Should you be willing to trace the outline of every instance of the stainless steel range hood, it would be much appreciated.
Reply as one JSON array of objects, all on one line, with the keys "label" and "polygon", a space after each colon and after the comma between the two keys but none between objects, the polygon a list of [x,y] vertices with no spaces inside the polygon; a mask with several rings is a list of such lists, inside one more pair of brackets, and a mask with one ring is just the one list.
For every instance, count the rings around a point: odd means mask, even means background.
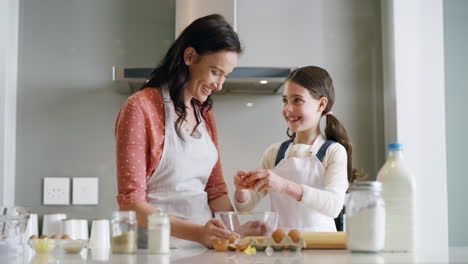
[{"label": "stainless steel range hood", "polygon": [[[221,91],[216,94],[280,94],[282,91],[284,81],[293,69],[284,67],[237,67],[228,77],[225,82]],[[146,81],[153,68],[137,67],[124,67],[114,66],[113,71],[113,80],[118,81],[122,81],[128,83],[128,90],[124,93],[133,93],[139,90]]]},{"label": "stainless steel range hood", "polygon": [[[232,94],[236,93],[243,94],[278,94],[282,93],[283,84],[288,75],[293,69],[290,67],[283,67],[283,65],[273,65],[276,67],[265,67],[265,61],[249,61],[249,64],[242,64],[243,62],[239,60],[239,64],[229,76],[224,83],[222,91],[217,93],[224,94]],[[180,0],[176,0],[176,5],[175,38],[179,35],[183,29],[196,19],[202,16],[215,13],[222,14],[236,31],[238,0],[200,0],[194,1]],[[121,92],[128,93],[132,93],[140,89],[152,71],[152,68],[138,67],[120,67],[114,66],[113,73],[114,80],[126,82],[124,84],[116,85]],[[254,43],[259,40],[250,41],[247,39],[243,39],[245,43]],[[263,65],[259,67],[252,67],[257,65]]]}]

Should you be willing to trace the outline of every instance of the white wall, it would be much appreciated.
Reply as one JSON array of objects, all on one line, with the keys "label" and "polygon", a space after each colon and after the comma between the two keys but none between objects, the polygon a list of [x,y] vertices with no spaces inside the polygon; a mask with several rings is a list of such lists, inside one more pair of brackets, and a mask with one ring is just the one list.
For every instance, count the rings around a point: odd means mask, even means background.
[{"label": "white wall", "polygon": [[466,192],[466,186],[468,186],[468,178],[466,174],[468,167],[466,152],[468,148],[468,142],[464,140],[468,126],[468,118],[465,107],[468,96],[468,49],[467,45],[468,41],[468,1],[462,0],[444,0],[445,69],[445,106],[447,153],[448,210],[449,232],[449,246],[468,246],[468,230],[466,227],[468,216]]},{"label": "white wall", "polygon": [[386,123],[386,141],[398,141],[404,144],[407,161],[415,176],[416,198],[416,248],[425,250],[424,252],[435,253],[443,258],[435,259],[432,254],[418,255],[418,261],[425,261],[429,260],[439,262],[447,261],[448,251],[447,198],[447,183],[445,137],[445,121],[443,35],[443,11],[442,0],[417,0],[413,1],[394,0],[384,1],[383,8],[384,17],[383,22],[384,41],[385,45],[384,51],[385,99],[386,106],[385,119],[392,121]]},{"label": "white wall", "polygon": [[18,51],[18,21],[19,5],[18,1],[12,0],[0,1],[0,205],[13,205],[15,192],[15,163],[16,141],[16,106]]},{"label": "white wall", "polygon": [[[118,84],[112,82],[112,65],[156,65],[174,39],[174,1],[130,0],[74,0],[70,1],[54,0],[43,1],[23,0],[20,7],[19,74],[18,98],[16,203],[31,208],[38,213],[53,212],[65,212],[71,217],[110,217],[112,210],[116,209],[116,179],[114,137],[114,122],[118,112],[127,95],[118,94],[115,89]],[[42,178],[47,177],[99,177],[99,206],[42,206]]]}]

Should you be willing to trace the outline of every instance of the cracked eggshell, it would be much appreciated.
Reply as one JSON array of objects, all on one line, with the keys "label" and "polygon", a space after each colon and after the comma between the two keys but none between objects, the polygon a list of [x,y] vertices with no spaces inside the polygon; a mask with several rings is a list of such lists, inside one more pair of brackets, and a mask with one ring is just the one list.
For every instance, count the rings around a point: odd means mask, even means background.
[{"label": "cracked eggshell", "polygon": [[236,251],[236,245],[234,243],[230,243],[229,245],[228,243],[228,250],[232,251]]},{"label": "cracked eggshell", "polygon": [[229,243],[231,244],[235,243],[235,242],[237,239],[237,237],[233,235],[229,238]]},{"label": "cracked eggshell", "polygon": [[216,251],[226,251],[228,248],[228,240],[224,239],[214,239],[213,242],[213,246]]},{"label": "cracked eggshell", "polygon": [[251,239],[247,238],[243,238],[241,239],[237,239],[235,242],[236,249],[240,251],[244,251],[250,244],[251,243]]}]

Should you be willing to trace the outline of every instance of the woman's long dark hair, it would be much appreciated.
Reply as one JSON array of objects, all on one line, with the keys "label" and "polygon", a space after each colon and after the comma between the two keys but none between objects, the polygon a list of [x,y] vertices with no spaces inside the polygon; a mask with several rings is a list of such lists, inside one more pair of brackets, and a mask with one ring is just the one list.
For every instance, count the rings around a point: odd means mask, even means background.
[{"label": "woman's long dark hair", "polygon": [[[189,72],[188,67],[184,62],[184,52],[187,47],[193,47],[199,55],[204,55],[223,50],[236,52],[240,54],[242,50],[238,35],[222,16],[217,14],[213,14],[198,19],[194,21],[187,27],[183,31],[171,46],[158,66],[153,70],[144,86],[141,89],[148,87],[160,87],[165,84],[168,85],[170,96],[174,104],[176,114],[179,116],[177,120],[178,126],[177,132],[180,137],[180,125],[185,119],[187,115],[186,107],[184,103],[184,94],[185,86],[189,79]],[[211,94],[204,103],[194,102],[202,107],[201,111],[202,115],[212,108]]]},{"label": "woman's long dark hair", "polygon": [[[322,115],[326,114],[326,123],[325,134],[327,139],[337,142],[344,146],[347,152],[348,160],[347,165],[348,181],[351,182],[356,176],[357,171],[352,168],[352,143],[344,127],[334,115],[330,113],[335,101],[335,94],[332,80],[328,72],[324,69],[314,66],[306,66],[295,70],[288,76],[287,81],[292,81],[307,89],[314,98],[317,99],[324,97],[328,99],[328,103],[325,109],[323,110]],[[295,133],[290,136],[288,128],[287,134],[294,139]]]}]

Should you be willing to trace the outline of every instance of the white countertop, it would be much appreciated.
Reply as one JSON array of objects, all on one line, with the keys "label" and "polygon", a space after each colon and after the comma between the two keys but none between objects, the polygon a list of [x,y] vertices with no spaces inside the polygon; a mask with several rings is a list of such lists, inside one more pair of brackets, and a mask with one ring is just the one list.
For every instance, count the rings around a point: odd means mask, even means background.
[{"label": "white countertop", "polygon": [[272,256],[268,256],[263,251],[251,256],[241,252],[217,252],[203,248],[183,249],[172,250],[170,255],[148,255],[146,250],[139,250],[137,254],[133,255],[123,255],[109,254],[109,250],[83,250],[81,254],[62,254],[58,253],[43,255],[35,255],[30,249],[26,250],[24,255],[15,257],[1,254],[0,257],[2,263],[95,263],[106,263],[139,264],[150,263],[154,264],[158,263],[162,264],[171,263],[189,263],[193,264],[202,263],[225,263],[229,264],[246,263],[259,263],[290,264],[313,263],[332,263],[336,264],[347,263],[430,263],[468,263],[468,247],[460,247],[456,248],[450,248],[449,252],[437,252],[437,250],[425,251],[416,254],[402,253],[382,253],[376,254],[356,253],[352,253],[347,250],[305,250],[298,252],[285,251],[279,252],[275,252]]}]

